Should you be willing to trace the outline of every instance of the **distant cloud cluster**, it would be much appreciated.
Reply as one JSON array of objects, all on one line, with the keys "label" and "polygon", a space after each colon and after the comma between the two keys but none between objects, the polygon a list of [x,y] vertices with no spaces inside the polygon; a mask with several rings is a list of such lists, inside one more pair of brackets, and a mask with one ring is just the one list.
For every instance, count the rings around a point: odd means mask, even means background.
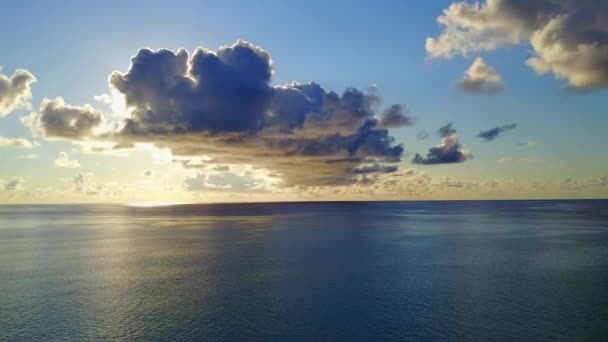
[{"label": "distant cloud cluster", "polygon": [[[96,178],[94,173],[79,173],[70,178],[65,180],[69,185],[68,191],[74,193],[86,196],[100,196],[108,198],[126,195],[127,185],[112,182],[100,183]],[[66,194],[64,191],[64,197]]]},{"label": "distant cloud cluster", "polygon": [[601,176],[603,177],[581,179],[565,178],[560,184],[561,187],[571,190],[578,190],[587,188],[608,187],[608,176]]},{"label": "distant cloud cluster", "polygon": [[504,83],[500,75],[496,71],[496,70],[484,62],[482,58],[477,57],[462,78],[458,81],[457,87],[464,92],[468,93],[477,94],[493,95],[502,92],[504,89]]},{"label": "distant cloud cluster", "polygon": [[316,83],[270,86],[270,80],[274,71],[270,54],[261,48],[243,41],[237,41],[234,45],[221,47],[216,51],[198,47],[191,56],[184,48],[174,52],[167,50],[141,50],[132,58],[129,70],[125,73],[113,72],[110,77],[111,91],[123,97],[131,113],[130,117],[110,124],[102,113],[89,106],[70,106],[61,98],[45,99],[40,106],[40,113],[22,118],[23,123],[43,137],[82,141],[91,140],[115,142],[114,148],[130,147],[137,143],[152,143],[158,147],[170,149],[175,156],[211,156],[215,163],[236,163],[256,165],[277,171],[289,184],[338,184],[350,181],[354,170],[360,165],[372,163],[386,166],[377,168],[377,172],[386,172],[402,158],[403,148],[389,133],[388,129],[412,125],[413,121],[404,105],[391,105],[377,116],[375,109],[379,103],[378,96],[349,87],[341,94],[326,90]]},{"label": "distant cloud cluster", "polygon": [[31,85],[36,82],[35,76],[27,70],[17,69],[11,77],[2,74],[2,70],[0,67],[0,119],[18,108],[27,108],[29,105],[28,100],[32,97],[31,89]]},{"label": "distant cloud cluster", "polygon": [[492,128],[488,130],[482,131],[477,135],[477,137],[486,141],[492,141],[499,137],[503,133],[507,131],[515,129],[518,126],[515,124],[506,124],[508,125],[499,126]]},{"label": "distant cloud cluster", "polygon": [[230,192],[261,192],[271,190],[277,191],[276,186],[283,182],[273,174],[256,168],[247,168],[239,167],[238,170],[232,169],[227,165],[218,165],[205,172],[200,172],[193,176],[188,177],[184,180],[182,186],[185,191]]},{"label": "distant cloud cluster", "polygon": [[469,152],[464,149],[457,136],[456,131],[451,122],[437,129],[437,135],[443,138],[440,144],[434,147],[430,148],[426,156],[425,156],[416,153],[411,163],[428,165],[458,163],[463,162],[474,157]]},{"label": "distant cloud cluster", "polygon": [[450,58],[456,55],[468,56],[474,53],[493,51],[506,46],[528,42],[532,48],[532,55],[525,63],[539,74],[552,73],[557,77],[567,80],[569,86],[573,88],[592,89],[608,86],[608,2],[604,0],[537,0],[533,1],[511,0],[486,0],[479,2],[453,2],[437,19],[443,30],[438,38],[427,38],[425,47],[429,56],[435,58]]}]

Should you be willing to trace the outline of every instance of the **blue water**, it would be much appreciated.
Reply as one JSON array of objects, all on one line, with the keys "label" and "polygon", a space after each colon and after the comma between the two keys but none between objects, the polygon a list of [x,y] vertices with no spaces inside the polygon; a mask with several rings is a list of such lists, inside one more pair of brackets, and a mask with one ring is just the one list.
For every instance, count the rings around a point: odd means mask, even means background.
[{"label": "blue water", "polygon": [[422,202],[193,205],[156,208],[139,208],[117,205],[48,206],[0,206],[0,340],[17,341],[139,340],[144,341],[331,341],[599,341],[608,339],[608,201],[494,201],[485,202]]}]

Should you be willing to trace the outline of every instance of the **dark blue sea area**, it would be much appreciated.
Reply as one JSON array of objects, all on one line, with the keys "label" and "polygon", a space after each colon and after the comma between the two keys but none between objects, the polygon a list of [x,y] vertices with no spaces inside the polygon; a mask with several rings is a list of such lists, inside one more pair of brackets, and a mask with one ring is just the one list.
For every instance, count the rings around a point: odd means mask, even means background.
[{"label": "dark blue sea area", "polygon": [[80,205],[0,206],[0,341],[604,341],[608,340],[608,200],[557,201],[336,202],[185,205],[146,208],[121,205]]}]

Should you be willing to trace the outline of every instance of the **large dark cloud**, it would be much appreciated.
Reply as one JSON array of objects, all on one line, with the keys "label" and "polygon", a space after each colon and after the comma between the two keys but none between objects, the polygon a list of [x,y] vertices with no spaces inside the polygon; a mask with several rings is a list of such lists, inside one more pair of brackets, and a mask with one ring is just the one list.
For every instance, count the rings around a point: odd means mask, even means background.
[{"label": "large dark cloud", "polygon": [[31,98],[31,85],[36,82],[36,78],[29,71],[21,69],[16,70],[12,76],[8,77],[2,74],[2,69],[0,66],[0,119],[16,109],[27,105],[27,101]]},{"label": "large dark cloud", "polygon": [[515,129],[518,126],[515,124],[506,124],[508,125],[499,126],[492,128],[488,130],[482,131],[477,135],[477,137],[486,141],[490,141],[494,140],[500,136],[503,133],[507,131]]},{"label": "large dark cloud", "polygon": [[145,49],[141,50],[132,58],[130,71],[124,74],[115,71],[110,77],[110,84],[124,94],[128,105],[134,108],[133,118],[129,119],[124,133],[131,134],[203,132],[211,134],[229,132],[256,132],[264,126],[265,110],[272,95],[272,88],[268,85],[272,72],[270,56],[262,49],[241,41],[230,47],[222,47],[216,52],[200,48],[189,58],[187,51],[182,49],[176,53],[166,50],[153,51]]},{"label": "large dark cloud", "polygon": [[608,86],[608,1],[602,0],[488,0],[479,2],[460,1],[452,3],[437,19],[444,29],[438,38],[427,38],[426,49],[429,56],[433,57],[450,58],[455,55],[467,56],[474,53],[497,50],[502,47],[526,42],[531,45],[532,56],[525,63],[539,74],[552,73],[557,77],[567,80],[569,86],[573,88],[599,88]]},{"label": "large dark cloud", "polygon": [[[123,121],[107,127],[104,133],[97,133],[105,119],[89,107],[70,107],[61,102],[52,107],[51,99],[37,117],[29,119],[30,126],[39,127],[47,137],[61,137],[74,140],[88,139],[92,136],[100,140],[116,142],[117,146],[131,146],[135,143],[150,143],[162,148],[169,148],[175,156],[210,156],[216,164],[252,164],[273,170],[289,184],[331,184],[349,182],[353,175],[351,171],[359,165],[370,163],[389,166],[400,161],[404,149],[389,133],[388,128],[413,124],[405,106],[391,105],[378,116],[375,110],[379,103],[377,95],[349,87],[341,94],[326,90],[317,83],[270,86],[273,70],[270,55],[261,48],[240,40],[235,45],[220,47],[216,52],[199,47],[190,57],[186,50],[141,50],[132,58],[130,69],[126,73],[115,72],[109,77],[110,86],[124,96],[131,115]],[[57,117],[53,113],[60,110],[64,113]]]}]

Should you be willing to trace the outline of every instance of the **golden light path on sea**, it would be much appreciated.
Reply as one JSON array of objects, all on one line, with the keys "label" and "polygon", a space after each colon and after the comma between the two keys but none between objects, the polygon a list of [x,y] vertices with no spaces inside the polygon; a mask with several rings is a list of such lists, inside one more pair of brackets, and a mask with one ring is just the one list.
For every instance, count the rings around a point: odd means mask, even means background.
[{"label": "golden light path on sea", "polygon": [[189,202],[135,202],[133,203],[128,203],[127,206],[134,207],[158,207],[169,206],[180,205],[189,204]]}]

